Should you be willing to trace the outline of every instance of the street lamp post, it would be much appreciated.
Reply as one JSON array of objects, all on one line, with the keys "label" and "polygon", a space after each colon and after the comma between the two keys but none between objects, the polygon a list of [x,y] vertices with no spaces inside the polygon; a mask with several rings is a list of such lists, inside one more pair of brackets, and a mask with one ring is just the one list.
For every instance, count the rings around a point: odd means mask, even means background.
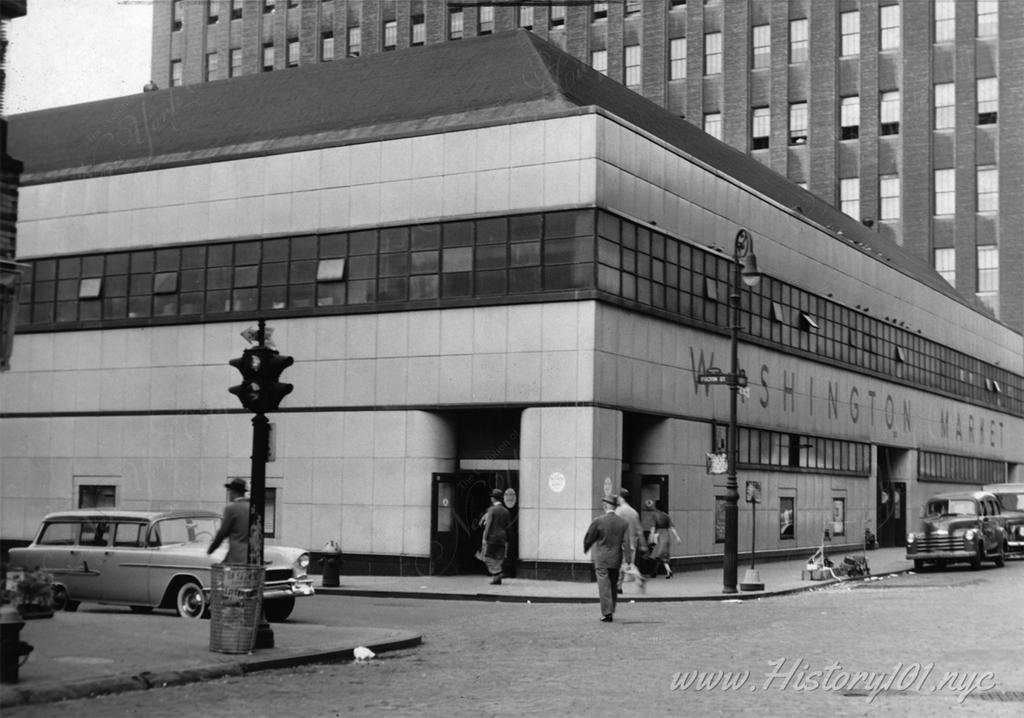
[{"label": "street lamp post", "polygon": [[729,383],[730,395],[728,441],[728,468],[726,489],[724,558],[723,563],[723,593],[730,594],[737,593],[738,529],[738,502],[739,498],[736,467],[738,456],[737,404],[741,381],[738,357],[738,345],[740,316],[741,283],[751,287],[756,286],[761,280],[752,246],[752,237],[747,229],[740,229],[735,236],[733,263],[733,270],[730,276],[729,289],[731,360]]}]

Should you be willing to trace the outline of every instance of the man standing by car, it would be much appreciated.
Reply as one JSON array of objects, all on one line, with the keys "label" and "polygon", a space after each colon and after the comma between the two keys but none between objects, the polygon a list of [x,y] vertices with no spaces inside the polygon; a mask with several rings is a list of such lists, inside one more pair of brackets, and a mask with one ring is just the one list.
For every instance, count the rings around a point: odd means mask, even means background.
[{"label": "man standing by car", "polygon": [[239,478],[234,478],[224,485],[227,489],[228,503],[225,507],[219,530],[207,550],[207,554],[212,554],[226,538],[228,542],[228,552],[223,563],[236,564],[246,564],[248,560],[248,545],[250,508],[248,500],[245,496],[247,489],[245,480]]}]

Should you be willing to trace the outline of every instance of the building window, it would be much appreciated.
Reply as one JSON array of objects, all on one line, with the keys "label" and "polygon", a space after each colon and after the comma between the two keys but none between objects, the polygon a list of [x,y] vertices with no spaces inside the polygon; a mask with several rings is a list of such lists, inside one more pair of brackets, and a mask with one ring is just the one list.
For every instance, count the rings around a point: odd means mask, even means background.
[{"label": "building window", "polygon": [[752,69],[766,68],[770,66],[770,54],[771,46],[770,25],[765,24],[752,27]]},{"label": "building window", "polygon": [[845,57],[859,55],[860,53],[860,16],[859,11],[843,12],[840,17],[841,23],[841,56]]},{"label": "building window", "polygon": [[808,114],[807,101],[791,103],[789,109],[789,145],[799,145],[806,144],[807,140],[808,124]]},{"label": "building window", "polygon": [[976,13],[977,11],[977,37],[981,38],[997,36],[998,26],[998,0],[977,0]]},{"label": "building window", "polygon": [[640,0],[626,0],[625,5],[625,16],[629,16],[641,13],[641,4]]},{"label": "building window", "polygon": [[607,75],[607,50],[596,50],[591,53],[591,62],[593,69],[603,74]]},{"label": "building window", "polygon": [[275,53],[273,43],[267,43],[263,45],[262,52],[262,71],[267,72],[272,71],[274,68]]},{"label": "building window", "polygon": [[181,31],[183,24],[183,0],[173,0],[172,5],[172,32]]},{"label": "building window", "polygon": [[263,4],[262,9],[263,14],[267,14],[273,12],[276,8],[276,0],[263,0]]},{"label": "building window", "polygon": [[993,77],[978,79],[976,85],[977,89],[978,121],[978,125],[991,124],[995,124],[998,119],[998,107],[999,97],[998,78]]},{"label": "building window", "polygon": [[418,46],[425,44],[425,20],[424,15],[414,15],[411,19],[411,45]]},{"label": "building window", "polygon": [[801,19],[791,20],[789,24],[789,62],[792,64],[804,63],[808,61],[809,54],[808,31],[808,21],[805,17]]},{"label": "building window", "polygon": [[935,210],[934,214],[938,216],[953,215],[955,211],[955,169],[938,169],[934,171],[934,198]]},{"label": "building window", "polygon": [[361,53],[361,26],[354,26],[347,29],[348,57],[358,57]]},{"label": "building window", "polygon": [[220,0],[208,0],[207,5],[207,24],[214,24],[218,22],[220,9]]},{"label": "building window", "polygon": [[552,5],[550,8],[550,12],[549,16],[550,20],[550,24],[553,28],[565,25],[566,13],[566,7],[563,5]]},{"label": "building window", "polygon": [[934,5],[934,43],[952,42],[955,38],[955,0],[935,0]]},{"label": "building window", "polygon": [[215,79],[219,68],[219,56],[217,52],[211,52],[206,55],[205,62],[205,75],[204,80],[209,81]]},{"label": "building window", "polygon": [[287,67],[298,67],[300,60],[300,45],[297,39],[288,40],[287,51]]},{"label": "building window", "polygon": [[684,36],[683,38],[674,38],[670,40],[670,55],[669,80],[686,79],[687,53],[687,40]]},{"label": "building window", "polygon": [[602,20],[607,18],[608,6],[608,2],[594,2],[592,8],[592,21]]},{"label": "building window", "polygon": [[171,83],[171,87],[177,87],[182,85],[183,81],[183,73],[182,62],[179,60],[173,60],[171,63],[171,75],[170,79]]},{"label": "building window", "polygon": [[461,7],[450,9],[449,16],[449,39],[454,40],[463,38],[464,28],[464,14]]},{"label": "building window", "polygon": [[687,5],[686,0],[670,0],[670,10],[677,10],[683,8]]},{"label": "building window", "polygon": [[625,73],[625,86],[632,88],[639,88],[641,84],[641,49],[640,45],[631,45],[625,47],[624,57]]},{"label": "building window", "polygon": [[521,6],[517,8],[517,23],[518,27],[526,29],[532,29],[534,22],[534,10],[532,6]]},{"label": "building window", "polygon": [[397,45],[397,20],[392,20],[384,23],[384,50],[394,50]]},{"label": "building window", "polygon": [[791,497],[780,497],[779,520],[779,538],[785,540],[791,540],[795,538],[795,498]]},{"label": "building window", "polygon": [[78,508],[82,509],[103,508],[111,508],[116,507],[116,486],[112,485],[80,485],[78,496]]},{"label": "building window", "polygon": [[949,83],[942,83],[934,85],[934,129],[938,130],[945,129],[951,129],[955,127],[955,84],[951,82]]},{"label": "building window", "polygon": [[494,29],[494,7],[490,5],[480,7],[478,17],[478,21],[479,27],[478,34],[485,35],[493,33]]},{"label": "building window", "polygon": [[719,140],[722,140],[722,117],[721,113],[706,113],[704,116],[703,128],[706,133]]},{"label": "building window", "polygon": [[242,54],[242,50],[239,48],[232,48],[230,52],[229,69],[229,77],[235,77],[241,74]]},{"label": "building window", "polygon": [[840,180],[840,205],[842,212],[858,220],[860,219],[860,182],[859,178],[845,178]]},{"label": "building window", "polygon": [[722,72],[722,33],[709,33],[704,35],[704,75],[716,75]]},{"label": "building window", "polygon": [[977,247],[977,295],[991,310],[996,311],[998,303],[997,299],[999,290],[999,258],[998,247],[994,245]]},{"label": "building window", "polygon": [[241,19],[242,17],[244,0],[232,0],[231,5],[231,20]]},{"label": "building window", "polygon": [[841,97],[840,126],[840,140],[849,140],[859,138],[860,105],[859,96]]},{"label": "building window", "polygon": [[770,108],[766,107],[753,108],[752,114],[751,135],[751,148],[755,150],[760,149],[767,149],[770,145]]},{"label": "building window", "polygon": [[955,279],[956,275],[955,266],[955,248],[940,248],[934,250],[934,265],[936,272],[946,280],[951,286],[955,287]]},{"label": "building window", "polygon": [[996,212],[999,208],[999,186],[998,169],[995,165],[978,166],[976,174],[977,200],[977,212]]},{"label": "building window", "polygon": [[900,127],[901,105],[900,91],[887,91],[880,94],[880,133],[882,136],[899,134]]},{"label": "building window", "polygon": [[901,185],[899,176],[894,174],[888,175],[880,175],[879,180],[880,210],[880,221],[897,221],[900,217]]},{"label": "building window", "polygon": [[880,18],[880,51],[894,50],[899,48],[901,44],[901,9],[899,5],[885,5],[879,8]]},{"label": "building window", "polygon": [[334,59],[334,37],[332,33],[326,33],[321,38],[321,61],[330,61]]}]

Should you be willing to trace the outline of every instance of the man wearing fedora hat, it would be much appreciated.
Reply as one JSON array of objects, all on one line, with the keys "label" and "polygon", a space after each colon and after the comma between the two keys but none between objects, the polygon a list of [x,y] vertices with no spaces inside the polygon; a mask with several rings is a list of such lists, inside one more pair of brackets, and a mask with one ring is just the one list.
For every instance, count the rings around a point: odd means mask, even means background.
[{"label": "man wearing fedora hat", "polygon": [[482,522],[484,528],[481,549],[477,557],[485,563],[492,578],[491,584],[501,584],[503,564],[507,554],[507,529],[510,522],[510,513],[503,503],[503,491],[495,487],[490,494],[492,504],[483,517]]},{"label": "man wearing fedora hat", "polygon": [[612,622],[616,605],[618,576],[623,559],[630,542],[627,534],[629,527],[628,522],[616,514],[617,496],[604,496],[602,502],[605,513],[594,519],[588,528],[584,538],[584,552],[590,551],[597,580],[603,622]]},{"label": "man wearing fedora hat", "polygon": [[212,554],[226,538],[228,542],[228,553],[223,563],[244,564],[248,562],[248,546],[250,505],[245,496],[247,489],[245,480],[235,477],[225,484],[227,491],[228,502],[225,508],[219,530],[207,550],[207,554]]}]

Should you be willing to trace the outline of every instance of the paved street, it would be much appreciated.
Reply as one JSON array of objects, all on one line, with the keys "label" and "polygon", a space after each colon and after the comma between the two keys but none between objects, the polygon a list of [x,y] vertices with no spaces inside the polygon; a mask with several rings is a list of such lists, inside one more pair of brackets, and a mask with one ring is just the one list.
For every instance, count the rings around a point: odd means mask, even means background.
[{"label": "paved street", "polygon": [[[13,709],[10,716],[135,716],[178,718],[186,704],[210,718],[244,715],[363,716],[386,714],[417,716],[521,716],[641,714],[652,716],[688,714],[715,715],[937,715],[1018,716],[1024,703],[1024,669],[1019,658],[1020,588],[1024,562],[1012,561],[1003,569],[937,571],[838,586],[807,593],[747,602],[622,604],[613,625],[601,624],[596,605],[520,604],[321,596],[296,611],[295,621],[324,624],[339,621],[418,629],[425,635],[421,648],[386,654],[370,663],[311,666],[185,686]],[[737,689],[708,688],[718,677]]]}]

